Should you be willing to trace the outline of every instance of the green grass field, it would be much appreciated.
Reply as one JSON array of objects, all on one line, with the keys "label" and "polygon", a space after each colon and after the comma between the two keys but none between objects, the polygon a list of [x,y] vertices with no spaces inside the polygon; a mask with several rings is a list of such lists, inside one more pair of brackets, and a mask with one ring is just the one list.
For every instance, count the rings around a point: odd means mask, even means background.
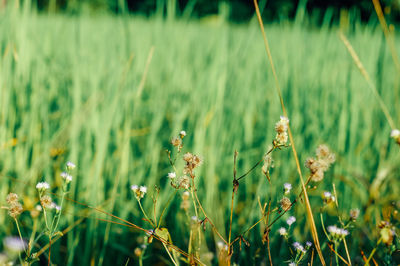
[{"label": "green grass field", "polygon": [[[11,10],[0,14],[0,206],[6,205],[5,198],[9,192],[17,192],[26,211],[19,218],[23,237],[29,238],[33,223],[29,212],[39,201],[35,183],[45,180],[51,184],[54,199],[59,200],[61,182],[60,173],[66,161],[70,160],[78,164],[67,198],[99,208],[148,229],[153,229],[145,222],[130,187],[134,184],[148,186],[148,193],[142,201],[144,209],[151,213],[155,184],[160,188],[157,209],[158,215],[174,190],[169,184],[167,174],[172,171],[165,150],[171,148],[170,139],[182,130],[187,130],[184,150],[200,154],[204,162],[197,172],[196,182],[200,199],[206,211],[224,237],[228,235],[231,197],[234,149],[239,152],[237,170],[241,175],[263,156],[275,136],[274,126],[282,112],[259,28],[255,20],[238,26],[215,18],[192,21],[165,21],[156,17],[149,18],[104,15],[88,16],[50,15]],[[309,172],[303,165],[306,158],[314,155],[315,148],[324,142],[336,155],[336,161],[317,188],[310,188],[309,195],[325,261],[336,263],[320,224],[321,194],[336,187],[340,215],[347,218],[350,208],[360,208],[361,214],[346,240],[353,264],[362,263],[361,250],[369,257],[379,238],[378,224],[390,210],[400,209],[399,148],[390,137],[391,130],[374,95],[338,36],[338,28],[325,26],[317,28],[306,21],[284,22],[265,25],[304,176]],[[51,262],[60,265],[135,265],[138,261],[134,249],[142,244],[144,233],[128,227],[101,220],[118,220],[72,201],[65,201],[60,226],[61,230],[72,227],[63,237],[52,245]],[[273,154],[274,162],[270,185],[259,167],[241,182],[234,206],[232,234],[234,238],[261,218],[258,196],[262,203],[271,201],[271,208],[275,208],[282,197],[283,183],[292,183],[296,194],[300,192],[300,182],[291,150],[287,148]],[[346,34],[367,70],[395,121],[399,125],[400,78],[379,25],[363,25],[353,19]],[[277,232],[290,214],[298,218],[292,231],[290,243],[312,240],[303,202],[299,202],[271,228],[270,246],[274,264],[279,265],[291,259],[289,246]],[[167,208],[162,225],[168,228],[174,243],[187,253],[191,229],[190,220],[180,208],[182,189]],[[232,261],[244,265],[264,265],[268,263],[267,248],[261,241],[264,227],[257,225],[246,237],[251,247],[235,245]],[[208,224],[201,250],[204,263],[217,263],[218,239]],[[143,264],[172,264],[162,245],[156,240],[146,248]],[[0,210],[0,238],[18,234],[15,224],[5,210]],[[329,207],[324,210],[324,225],[338,224],[336,208]],[[385,259],[386,246],[379,244],[374,257],[380,264]],[[38,251],[49,242],[42,236],[33,250]],[[47,265],[47,251],[40,256],[40,265]],[[341,244],[337,252],[346,259],[345,250]],[[311,250],[302,263],[311,262]],[[214,258],[209,261],[206,252],[214,253]],[[314,263],[320,263],[314,249]],[[399,221],[398,213],[392,221]]]}]

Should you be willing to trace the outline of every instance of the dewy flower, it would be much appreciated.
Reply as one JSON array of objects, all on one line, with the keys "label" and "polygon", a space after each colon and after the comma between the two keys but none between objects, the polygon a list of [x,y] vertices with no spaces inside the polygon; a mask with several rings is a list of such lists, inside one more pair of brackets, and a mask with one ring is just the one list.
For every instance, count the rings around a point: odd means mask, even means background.
[{"label": "dewy flower", "polygon": [[76,166],[75,164],[70,161],[69,160],[66,164],[67,169],[70,170],[74,170]]},{"label": "dewy flower", "polygon": [[282,236],[286,236],[288,234],[286,228],[282,227],[279,229],[279,234]]},{"label": "dewy flower", "polygon": [[286,221],[289,226],[291,226],[296,220],[297,219],[293,216],[291,216],[286,220],[288,221]]},{"label": "dewy flower", "polygon": [[289,183],[285,183],[284,186],[284,194],[289,194],[292,188],[292,185]]},{"label": "dewy flower", "polygon": [[174,172],[170,172],[172,173],[168,173],[168,178],[172,179],[176,178],[176,173]]},{"label": "dewy flower", "polygon": [[38,189],[40,191],[44,191],[50,188],[50,185],[46,182],[39,182],[38,184],[37,182],[36,189]]}]

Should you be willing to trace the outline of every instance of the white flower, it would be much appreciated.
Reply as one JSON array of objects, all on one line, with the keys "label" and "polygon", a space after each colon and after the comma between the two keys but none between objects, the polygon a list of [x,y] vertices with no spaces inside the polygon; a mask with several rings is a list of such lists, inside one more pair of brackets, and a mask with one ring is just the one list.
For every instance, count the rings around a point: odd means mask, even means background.
[{"label": "white flower", "polygon": [[147,187],[145,186],[140,186],[140,190],[139,188],[140,192],[145,193],[147,193]]},{"label": "white flower", "polygon": [[176,178],[176,173],[174,172],[170,172],[172,173],[168,173],[168,178],[172,179]]},{"label": "white flower", "polygon": [[217,246],[221,251],[223,249],[227,251],[228,250],[228,246],[221,241],[219,241],[217,242]]},{"label": "white flower", "polygon": [[400,138],[400,130],[398,129],[394,129],[391,131],[391,135],[390,136],[395,139]]},{"label": "white flower", "polygon": [[66,165],[68,170],[72,170],[75,169],[76,165],[73,163],[69,161],[66,163]]},{"label": "white flower", "polygon": [[27,247],[27,243],[25,241],[18,237],[14,237],[10,236],[12,237],[5,237],[3,240],[3,244],[6,249],[12,252],[18,253],[22,251]]},{"label": "white flower", "polygon": [[282,236],[286,236],[287,235],[287,231],[286,228],[282,227],[279,229],[279,234]]},{"label": "white flower", "polygon": [[338,227],[334,225],[332,226],[328,226],[327,229],[330,234],[332,237],[341,239],[348,235],[349,233],[346,229],[338,228]]},{"label": "white flower", "polygon": [[297,219],[293,216],[291,216],[286,220],[288,221],[286,221],[289,226],[291,226],[296,220]]},{"label": "white flower", "polygon": [[307,252],[306,251],[302,245],[298,242],[294,242],[293,245],[296,250],[301,252],[303,253]]},{"label": "white flower", "polygon": [[296,266],[296,263],[295,262],[291,262],[287,265],[290,266]]},{"label": "white flower", "polygon": [[307,240],[306,245],[307,247],[311,247],[312,246],[312,242],[308,241]]},{"label": "white flower", "polygon": [[42,191],[49,189],[50,187],[50,185],[46,182],[39,182],[38,184],[37,182],[36,189],[40,190],[44,190]]},{"label": "white flower", "polygon": [[285,183],[284,186],[284,194],[289,194],[292,188],[292,185],[289,183]]},{"label": "white flower", "polygon": [[38,204],[38,205],[35,206],[35,209],[40,212],[41,210],[42,212],[42,206]]},{"label": "white flower", "polygon": [[139,187],[136,185],[131,185],[130,189],[131,187],[131,191],[132,189],[135,193],[137,191]]},{"label": "white flower", "polygon": [[72,181],[72,176],[69,174],[65,172],[63,172],[60,174],[62,178],[66,180],[67,182],[68,183]]},{"label": "white flower", "polygon": [[181,132],[180,130],[180,134],[181,138],[185,137],[186,135],[186,131],[182,130]]}]

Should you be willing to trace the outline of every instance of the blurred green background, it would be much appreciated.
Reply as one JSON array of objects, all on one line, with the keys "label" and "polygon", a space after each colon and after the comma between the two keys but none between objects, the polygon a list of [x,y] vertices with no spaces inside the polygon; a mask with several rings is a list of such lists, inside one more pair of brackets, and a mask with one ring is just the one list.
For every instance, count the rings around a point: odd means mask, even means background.
[{"label": "blurred green background", "polygon": [[[242,174],[264,155],[275,136],[274,126],[282,112],[251,1],[220,2],[216,1],[26,1],[3,1],[0,20],[0,205],[4,205],[6,195],[12,190],[23,197],[24,207],[27,211],[39,201],[34,185],[43,179],[52,184],[53,192],[58,193],[61,180],[59,174],[65,162],[71,160],[77,164],[77,172],[68,197],[105,210],[147,228],[129,186],[135,184],[148,186],[149,192],[143,202],[145,209],[151,211],[155,184],[161,188],[159,202],[164,203],[173,192],[166,175],[171,171],[165,149],[171,149],[169,139],[186,129],[185,150],[201,155],[205,161],[198,172],[198,195],[221,232],[228,233],[234,149],[239,151],[238,172]],[[336,186],[341,213],[345,218],[350,208],[360,208],[362,216],[348,241],[352,259],[361,261],[361,250],[368,254],[374,248],[377,238],[376,225],[387,208],[399,208],[399,148],[390,138],[390,129],[374,95],[359,72],[338,36],[339,28],[345,33],[359,55],[395,121],[399,125],[400,78],[370,1],[319,7],[320,1],[269,1],[259,2],[267,23],[266,28],[301,163],[313,153],[318,144],[325,143],[337,154],[337,161],[322,183],[309,193],[321,239],[325,239],[320,226],[318,210],[322,206],[321,193]],[[113,265],[138,264],[132,251],[141,244],[143,234],[128,228],[98,220],[111,218],[70,201],[66,205],[62,228],[79,223],[53,246],[52,262],[61,265]],[[264,203],[271,199],[274,207],[282,197],[283,183],[289,182],[298,189],[299,181],[291,151],[286,149],[274,154],[275,165],[269,185],[259,168],[241,183],[234,211],[233,231],[238,234],[260,218],[257,197]],[[168,209],[164,225],[170,230],[174,243],[186,251],[189,235],[188,221],[180,207],[181,198],[177,196]],[[267,263],[266,250],[261,241],[262,228],[258,228],[248,236],[251,247],[235,248],[233,260],[244,265]],[[312,239],[306,222],[304,205],[300,203],[289,213],[298,217],[293,235],[298,242]],[[288,248],[276,232],[284,221],[272,227],[271,248],[276,263],[290,259]],[[154,243],[148,247],[145,264],[168,264],[168,257],[160,244]],[[387,3],[386,13],[398,52],[400,40],[396,37],[397,1]],[[0,237],[17,234],[12,220],[1,209],[0,222]],[[23,233],[27,234],[32,226],[29,211],[22,214]],[[207,230],[207,249],[216,255],[216,238]],[[332,210],[327,213],[326,224],[337,224],[336,212]],[[328,259],[331,251],[324,245],[324,253]],[[377,250],[377,259],[383,258],[383,250]],[[45,237],[39,243],[47,243]]]}]

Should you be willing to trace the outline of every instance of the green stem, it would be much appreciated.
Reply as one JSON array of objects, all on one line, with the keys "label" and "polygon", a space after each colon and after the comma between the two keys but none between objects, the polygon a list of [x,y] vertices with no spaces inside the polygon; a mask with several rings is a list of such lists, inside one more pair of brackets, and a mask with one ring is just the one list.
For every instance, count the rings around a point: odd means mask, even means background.
[{"label": "green stem", "polygon": [[155,226],[152,221],[151,218],[150,220],[143,208],[139,199],[136,201],[138,201],[140,208],[145,217],[152,226],[155,227]]}]

